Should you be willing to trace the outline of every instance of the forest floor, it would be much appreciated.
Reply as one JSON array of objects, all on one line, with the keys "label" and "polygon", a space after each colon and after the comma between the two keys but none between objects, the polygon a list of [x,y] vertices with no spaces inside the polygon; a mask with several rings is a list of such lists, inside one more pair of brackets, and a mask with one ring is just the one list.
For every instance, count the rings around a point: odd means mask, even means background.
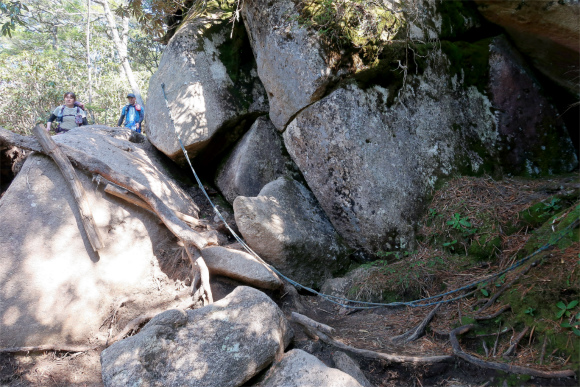
[{"label": "forest floor", "polygon": [[[477,285],[435,300],[442,301],[461,296],[459,300],[442,303],[421,338],[403,345],[393,345],[392,338],[416,327],[435,306],[417,307],[404,306],[357,310],[336,305],[319,296],[303,291],[293,300],[284,291],[270,294],[288,315],[294,310],[335,329],[334,339],[355,348],[385,353],[425,356],[453,354],[448,332],[458,327],[475,324],[470,331],[458,337],[462,350],[482,361],[520,366],[548,372],[569,369],[576,370],[576,376],[567,378],[542,378],[493,370],[459,359],[450,362],[425,365],[400,364],[354,355],[367,379],[375,386],[578,386],[580,359],[580,305],[576,304],[580,294],[580,249],[578,220],[580,213],[580,178],[575,174],[541,179],[505,179],[497,182],[488,177],[453,179],[433,193],[431,204],[419,227],[418,244],[413,251],[379,253],[377,261],[354,265],[344,278],[348,281],[345,298],[376,302],[409,301],[449,292],[480,280]],[[55,353],[0,355],[0,386],[102,386],[98,351],[83,353]],[[334,366],[331,354],[338,348],[306,335],[298,324],[292,323],[296,337],[291,346],[312,353],[330,366]],[[197,189],[189,189],[201,209],[201,217],[213,218],[214,212]],[[227,288],[236,285],[217,278],[215,294],[227,294]],[[503,354],[515,343],[515,352],[508,356]],[[168,253],[163,259],[174,259]]]}]

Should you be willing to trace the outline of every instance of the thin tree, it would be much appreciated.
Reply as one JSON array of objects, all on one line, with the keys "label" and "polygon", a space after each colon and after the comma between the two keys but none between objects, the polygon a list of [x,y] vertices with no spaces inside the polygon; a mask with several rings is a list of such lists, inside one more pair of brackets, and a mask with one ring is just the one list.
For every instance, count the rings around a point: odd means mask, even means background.
[{"label": "thin tree", "polygon": [[[92,103],[92,68],[90,54],[90,35],[91,13],[91,0],[87,0],[87,13],[86,36],[86,41],[87,59],[88,81],[88,101],[89,107]],[[95,122],[94,113],[90,108],[91,119],[93,123]]]},{"label": "thin tree", "polygon": [[96,3],[102,5],[111,33],[115,47],[121,62],[122,67],[126,76],[139,104],[143,105],[140,89],[136,81],[128,59],[127,39],[128,31],[128,21],[127,16],[123,16],[123,39],[120,38],[115,19],[113,14],[109,6],[108,0],[95,0]]}]

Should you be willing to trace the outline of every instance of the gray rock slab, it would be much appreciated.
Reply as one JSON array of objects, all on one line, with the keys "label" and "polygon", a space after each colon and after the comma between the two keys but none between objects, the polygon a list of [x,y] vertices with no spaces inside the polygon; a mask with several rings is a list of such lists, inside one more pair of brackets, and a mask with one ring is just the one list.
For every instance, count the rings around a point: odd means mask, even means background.
[{"label": "gray rock slab", "polygon": [[210,274],[222,275],[259,288],[268,289],[276,289],[281,287],[282,283],[278,276],[260,262],[252,255],[246,252],[218,246],[202,249],[202,255],[208,267]]},{"label": "gray rock slab", "polygon": [[[158,70],[150,79],[146,110],[146,116],[148,137],[152,144],[169,157],[179,162],[185,160],[176,135],[179,135],[190,157],[194,157],[205,148],[217,132],[250,113],[267,112],[268,108],[267,97],[255,70],[255,63],[234,68],[227,67],[234,64],[223,61],[222,51],[232,56],[231,61],[239,59],[238,52],[227,52],[235,49],[231,44],[230,33],[232,29],[227,20],[221,19],[222,15],[217,13],[214,18],[195,18],[181,26],[164,50]],[[161,87],[164,82],[174,127],[171,121]],[[250,54],[249,59],[253,62],[253,58]]]},{"label": "gray rock slab", "polygon": [[340,370],[328,367],[316,357],[298,349],[294,349],[286,353],[280,362],[275,364],[264,381],[258,385],[261,387],[360,387],[361,385],[356,379]]},{"label": "gray rock slab", "polygon": [[237,225],[246,242],[259,256],[287,276],[305,285],[320,284],[333,273],[344,269],[348,262],[346,247],[309,190],[297,181],[280,178],[265,186],[257,197],[247,197],[239,196],[235,199],[233,207]]},{"label": "gray rock slab", "polygon": [[[8,347],[53,344],[85,344],[89,338],[94,343],[105,343],[108,327],[100,329],[103,322],[111,313],[121,298],[142,295],[141,299],[127,304],[124,312],[138,314],[140,310],[153,308],[172,300],[175,296],[169,286],[158,288],[158,284],[168,283],[168,278],[160,269],[155,253],[158,246],[172,236],[155,215],[103,192],[106,181],[99,181],[79,170],[77,174],[86,193],[94,219],[105,246],[98,254],[94,253],[85,233],[78,208],[71,191],[55,163],[49,157],[39,154],[31,154],[0,201],[0,347]],[[197,217],[197,207],[178,185],[165,175],[153,148],[145,142],[140,143],[128,141],[145,141],[143,136],[136,136],[127,129],[108,129],[104,127],[88,127],[75,129],[65,134],[53,137],[56,142],[75,147],[106,163],[112,168],[135,179],[156,194],[170,207]]]},{"label": "gray rock slab", "polygon": [[208,306],[193,311],[169,310],[155,317],[136,335],[116,343],[102,352],[101,359],[104,386],[151,386],[176,387],[180,386],[219,387],[233,387],[241,385],[272,362],[277,354],[282,352],[292,338],[292,331],[281,311],[271,299],[256,289],[241,286],[225,298]]},{"label": "gray rock slab", "polygon": [[265,185],[279,177],[290,174],[293,164],[292,160],[283,151],[282,140],[270,120],[265,117],[259,117],[235,147],[219,170],[215,180],[216,184],[228,202],[232,203],[237,196],[257,196]]},{"label": "gray rock slab", "polygon": [[[512,167],[501,163],[502,150],[510,149],[501,134],[493,102],[474,86],[466,86],[458,77],[449,75],[446,57],[434,52],[434,68],[428,67],[422,75],[409,76],[405,87],[393,104],[387,103],[390,91],[378,85],[361,88],[355,82],[345,84],[328,96],[300,112],[288,126],[283,135],[287,150],[303,174],[308,185],[339,234],[346,239],[351,247],[370,252],[412,249],[414,242],[414,227],[423,213],[427,193],[439,179],[456,173],[469,174],[490,173]],[[536,167],[538,160],[547,160],[549,152],[547,146],[539,157],[523,158]],[[566,147],[566,157],[571,160],[566,166],[572,168],[578,163],[570,147]],[[532,116],[520,116],[519,122],[524,126],[539,121]],[[537,136],[528,136],[526,141],[539,142],[548,136]],[[530,127],[529,132],[539,131],[545,133],[549,126]],[[555,169],[546,168],[538,172],[545,174],[553,173]],[[549,145],[552,150],[560,149],[560,145]]]},{"label": "gray rock slab", "polygon": [[368,380],[361,370],[357,362],[345,353],[341,351],[334,351],[331,355],[333,361],[334,361],[336,368],[346,373],[351,376],[359,382],[361,386],[366,387],[374,387]]},{"label": "gray rock slab", "polygon": [[292,116],[306,106],[320,98],[325,92],[328,85],[336,76],[335,64],[333,60],[325,54],[320,42],[315,33],[298,24],[297,20],[299,13],[294,2],[290,0],[271,1],[263,0],[246,0],[242,9],[243,20],[246,25],[258,67],[258,74],[269,96],[270,110],[270,118],[278,130],[282,131]]}]

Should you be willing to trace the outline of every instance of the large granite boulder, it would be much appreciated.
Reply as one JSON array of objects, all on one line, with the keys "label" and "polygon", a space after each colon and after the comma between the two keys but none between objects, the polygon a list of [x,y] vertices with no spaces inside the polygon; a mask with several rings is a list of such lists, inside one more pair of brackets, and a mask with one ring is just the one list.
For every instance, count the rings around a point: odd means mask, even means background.
[{"label": "large granite boulder", "polygon": [[[578,164],[570,139],[536,85],[528,91],[541,106],[521,111],[515,119],[496,113],[496,101],[509,111],[518,111],[518,106],[510,105],[518,95],[506,97],[487,85],[491,81],[508,73],[502,62],[511,59],[499,51],[496,39],[476,43],[442,43],[444,53],[430,52],[432,63],[418,70],[418,74],[409,74],[400,90],[387,89],[366,79],[364,83],[348,82],[326,97],[300,112],[288,126],[283,136],[289,153],[302,172],[309,186],[337,231],[354,248],[360,248],[369,252],[413,248],[415,224],[422,214],[427,193],[439,178],[456,173],[473,174],[521,171],[535,175],[569,171]],[[516,152],[522,155],[515,158],[520,164],[502,165],[501,160]],[[521,136],[507,138],[515,129]],[[490,48],[494,53],[490,68]],[[549,156],[558,151],[557,159]],[[524,68],[515,66],[520,71],[526,72]],[[533,79],[525,73],[529,83]]]},{"label": "large granite boulder", "polygon": [[136,335],[116,343],[102,352],[101,357],[103,380],[105,386],[141,386],[178,387],[182,386],[233,387],[240,386],[274,361],[277,354],[282,354],[293,334],[282,312],[274,302],[263,293],[252,288],[242,286],[237,288],[225,298],[201,309],[184,311],[175,309],[164,312],[156,316]]},{"label": "large granite boulder", "polygon": [[531,1],[509,0],[475,0],[482,15],[490,21],[503,27],[520,52],[529,57],[536,68],[556,83],[566,88],[577,96],[580,96],[580,90],[578,82],[578,73],[580,69],[580,4],[576,1],[562,1],[540,0]]},{"label": "large granite boulder", "polygon": [[282,176],[291,175],[295,167],[292,161],[284,151],[282,141],[273,124],[265,117],[259,117],[249,130],[235,147],[224,163],[219,169],[215,181],[217,186],[227,201],[232,203],[237,196],[257,196],[264,186]]},{"label": "large granite boulder", "polygon": [[[177,137],[179,135],[190,157],[194,157],[210,145],[212,139],[215,144],[211,153],[218,153],[242,135],[247,128],[245,121],[252,122],[255,115],[267,112],[268,108],[267,98],[263,87],[257,76],[255,63],[244,28],[238,22],[233,39],[230,38],[231,26],[223,15],[219,13],[210,18],[198,18],[184,23],[175,34],[165,49],[157,72],[150,79],[146,111],[147,130],[148,138],[154,146],[171,158],[179,162],[184,160]],[[161,86],[165,83],[165,90],[171,112],[172,124]],[[228,134],[220,137],[220,133],[224,131]]]},{"label": "large granite boulder", "polygon": [[329,83],[337,77],[336,61],[327,56],[316,34],[298,23],[299,10],[294,0],[282,0],[274,2],[265,0],[246,0],[242,9],[243,19],[248,31],[258,68],[258,74],[268,94],[270,106],[270,118],[277,130],[283,130],[294,114],[323,96]]},{"label": "large granite boulder", "polygon": [[[86,192],[95,221],[105,246],[98,254],[93,251],[84,230],[77,204],[69,187],[57,166],[49,157],[32,153],[0,201],[0,347],[6,347],[54,344],[94,343],[105,342],[108,328],[99,329],[121,298],[130,297],[135,300],[123,307],[123,313],[135,315],[174,299],[174,286],[163,286],[171,281],[161,272],[156,254],[157,247],[171,237],[167,229],[149,212],[107,194],[103,190],[106,182],[77,170],[77,174]],[[196,217],[198,209],[184,191],[166,175],[158,159],[158,153],[146,142],[144,137],[126,129],[113,129],[101,127],[77,128],[63,135],[55,136],[55,141],[78,149],[108,164],[111,168],[132,178],[150,189],[171,208]]]},{"label": "large granite boulder", "polygon": [[328,367],[316,357],[298,349],[293,349],[285,354],[279,363],[272,367],[264,381],[260,383],[260,387],[362,387],[360,383],[354,378],[346,373],[338,369]]},{"label": "large granite boulder", "polygon": [[346,268],[348,262],[346,246],[329,221],[310,191],[297,181],[280,178],[265,186],[257,197],[248,197],[238,196],[233,204],[236,223],[246,242],[259,256],[289,277],[306,285],[321,284],[325,279]]}]

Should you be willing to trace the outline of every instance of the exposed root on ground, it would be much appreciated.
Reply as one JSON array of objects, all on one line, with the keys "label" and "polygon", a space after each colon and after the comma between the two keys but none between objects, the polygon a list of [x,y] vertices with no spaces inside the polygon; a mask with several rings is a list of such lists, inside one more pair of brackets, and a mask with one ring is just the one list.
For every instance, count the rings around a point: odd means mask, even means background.
[{"label": "exposed root on ground", "polygon": [[463,334],[476,327],[473,323],[456,328],[449,333],[449,338],[455,355],[460,358],[470,363],[483,368],[498,370],[510,373],[520,374],[544,378],[560,378],[571,377],[575,375],[574,370],[548,371],[540,370],[532,368],[506,364],[486,361],[464,352],[458,342],[457,335]]},{"label": "exposed root on ground", "polygon": [[417,339],[424,333],[425,329],[429,323],[433,318],[438,310],[442,306],[439,303],[425,318],[418,326],[412,329],[401,335],[392,338],[392,342],[396,344],[401,344],[408,343]]},{"label": "exposed root on ground", "polygon": [[395,363],[423,364],[421,365],[443,362],[448,362],[454,359],[450,356],[443,355],[437,356],[411,356],[383,353],[355,348],[345,344],[331,337],[320,330],[321,326],[326,327],[325,330],[332,329],[323,324],[317,322],[304,316],[299,315],[296,313],[292,313],[291,321],[297,323],[303,327],[309,336],[317,337],[324,342],[342,350],[353,354],[362,356],[367,358],[384,360]]}]

